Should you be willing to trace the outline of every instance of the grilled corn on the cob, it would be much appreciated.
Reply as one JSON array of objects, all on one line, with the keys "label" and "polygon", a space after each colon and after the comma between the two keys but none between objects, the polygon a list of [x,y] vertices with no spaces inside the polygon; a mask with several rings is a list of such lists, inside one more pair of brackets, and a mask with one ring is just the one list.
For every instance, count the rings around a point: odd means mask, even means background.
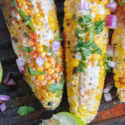
[{"label": "grilled corn on the cob", "polygon": [[[36,96],[40,101],[46,109],[52,110],[56,108],[60,103],[62,96],[63,86],[64,82],[63,77],[62,53],[62,47],[58,45],[60,45],[60,31],[56,15],[56,9],[53,0],[0,0],[0,4],[3,11],[8,28],[11,35],[13,47],[15,52],[19,58],[23,60],[25,64],[25,74],[26,80],[32,89],[32,90]],[[56,50],[52,50],[54,46]]]},{"label": "grilled corn on the cob", "polygon": [[108,36],[109,32],[108,28],[103,25],[105,25],[105,21],[106,15],[110,15],[110,10],[105,6],[111,1],[107,0],[88,0],[88,8],[81,9],[80,6],[80,1],[82,0],[66,0],[64,6],[65,6],[64,13],[65,11],[64,24],[64,35],[66,51],[66,67],[67,83],[68,99],[70,106],[70,111],[81,118],[87,123],[88,123],[93,120],[97,112],[100,102],[104,83],[105,75],[104,60],[106,56],[106,52],[108,41]]},{"label": "grilled corn on the cob", "polygon": [[115,28],[112,38],[112,45],[114,49],[113,60],[117,64],[115,68],[113,69],[114,73],[114,77],[115,83],[116,88],[118,88],[117,92],[120,100],[121,102],[125,102],[125,73],[124,75],[125,71],[125,4],[119,5],[120,1],[119,1],[118,5],[120,6],[118,7],[116,11],[116,15],[118,20],[118,25],[116,30]]}]

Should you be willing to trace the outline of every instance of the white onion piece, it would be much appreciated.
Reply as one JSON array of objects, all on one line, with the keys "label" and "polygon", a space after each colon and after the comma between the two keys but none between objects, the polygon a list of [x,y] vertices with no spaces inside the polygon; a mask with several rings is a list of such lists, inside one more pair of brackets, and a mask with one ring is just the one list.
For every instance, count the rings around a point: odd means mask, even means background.
[{"label": "white onion piece", "polygon": [[107,8],[110,8],[113,13],[115,11],[117,7],[117,3],[113,0],[111,0],[109,4],[107,4]]},{"label": "white onion piece", "polygon": [[103,94],[104,92],[105,94],[110,92],[110,90],[114,87],[111,85],[106,86],[103,90]]},{"label": "white onion piece", "polygon": [[0,105],[0,109],[3,113],[5,111],[7,107],[6,107],[5,103],[4,103]]},{"label": "white onion piece", "polygon": [[40,56],[36,59],[36,64],[40,67],[43,65],[46,59]]},{"label": "white onion piece", "polygon": [[18,68],[20,72],[20,73],[24,74],[25,72],[25,68],[24,67],[25,63],[24,63],[23,59],[19,58],[16,60]]},{"label": "white onion piece", "polygon": [[107,15],[106,18],[106,26],[111,29],[117,29],[117,17],[114,15]]},{"label": "white onion piece", "polygon": [[115,68],[116,66],[116,62],[110,61],[108,61],[108,66],[112,68]]},{"label": "white onion piece", "polygon": [[58,41],[53,41],[52,46],[52,50],[53,52],[57,52],[58,51],[60,46],[61,46],[61,43]]},{"label": "white onion piece", "polygon": [[106,102],[108,102],[112,101],[112,97],[111,93],[106,93],[105,95],[104,93],[104,98]]},{"label": "white onion piece", "polygon": [[81,0],[80,7],[81,10],[88,10],[89,9],[88,2],[87,0]]},{"label": "white onion piece", "polygon": [[108,45],[107,52],[108,56],[111,57],[113,56],[113,47],[110,45]]}]

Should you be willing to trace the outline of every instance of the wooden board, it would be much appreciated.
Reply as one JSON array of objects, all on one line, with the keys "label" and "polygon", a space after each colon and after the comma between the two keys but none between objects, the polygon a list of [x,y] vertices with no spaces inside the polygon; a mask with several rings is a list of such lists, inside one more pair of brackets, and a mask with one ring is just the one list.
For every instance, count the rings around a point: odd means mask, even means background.
[{"label": "wooden board", "polygon": [[[16,65],[15,58],[16,60],[16,56],[13,51],[12,47],[9,34],[1,11],[0,9],[0,61],[2,61],[4,72],[4,77],[8,72],[12,72],[14,80],[16,81],[17,85],[15,88],[10,88],[2,84],[0,86],[0,94],[5,94],[10,96],[11,97],[11,101],[7,102],[6,101],[7,109],[4,113],[0,112],[0,125],[38,125],[42,119],[50,118],[52,114],[57,112],[64,111],[68,111],[68,105],[66,93],[66,89],[65,88],[64,94],[61,105],[54,111],[46,111],[35,97],[28,85],[27,85],[23,79],[23,77],[19,72]],[[105,103],[102,98],[102,100],[97,117],[95,119],[90,125],[125,125],[125,104],[120,104],[119,100],[115,97],[112,102],[108,103]],[[36,111],[24,117],[22,117],[18,116],[17,111],[18,107],[23,105],[27,105],[34,106]],[[58,17],[60,21],[61,30],[62,30],[63,12],[63,0],[56,1],[57,7],[58,13]]]}]

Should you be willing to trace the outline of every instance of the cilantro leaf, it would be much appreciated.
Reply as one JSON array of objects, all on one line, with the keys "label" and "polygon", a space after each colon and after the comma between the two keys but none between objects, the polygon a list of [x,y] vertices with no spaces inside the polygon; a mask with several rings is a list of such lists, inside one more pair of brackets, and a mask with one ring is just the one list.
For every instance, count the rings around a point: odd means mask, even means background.
[{"label": "cilantro leaf", "polygon": [[95,29],[96,33],[98,34],[103,31],[105,25],[105,21],[103,20],[102,22],[101,19],[99,19],[98,22],[95,23],[96,28]]},{"label": "cilantro leaf", "polygon": [[77,69],[77,72],[84,72],[85,70],[85,68],[87,68],[86,64],[82,61],[81,61]]},{"label": "cilantro leaf", "polygon": [[81,50],[80,50],[82,54],[86,57],[90,55],[92,53],[91,49],[85,48],[81,48]]},{"label": "cilantro leaf", "polygon": [[94,43],[96,42],[92,42],[91,44],[92,48],[93,48],[92,53],[99,53],[97,54],[102,55],[102,50]]},{"label": "cilantro leaf", "polygon": [[79,50],[80,48],[84,48],[89,47],[90,43],[88,42],[79,42],[74,48],[75,50]]},{"label": "cilantro leaf", "polygon": [[57,34],[54,39],[58,41],[63,41],[63,38],[61,38],[60,34]]},{"label": "cilantro leaf", "polygon": [[23,106],[19,107],[19,108],[17,112],[20,116],[25,116],[30,113],[34,111],[35,110],[34,107],[30,106]]},{"label": "cilantro leaf", "polygon": [[35,71],[28,66],[28,70],[30,75],[39,75],[47,73],[45,72],[47,71],[43,71],[41,72]]},{"label": "cilantro leaf", "polygon": [[77,18],[75,14],[73,14],[72,19],[73,20],[75,20]]},{"label": "cilantro leaf", "polygon": [[125,3],[125,0],[123,0],[119,2],[119,4],[120,6]]},{"label": "cilantro leaf", "polygon": [[104,59],[104,66],[105,70],[107,73],[111,72],[111,67],[108,66],[108,62],[111,61],[111,57],[107,56],[109,55],[107,53]]},{"label": "cilantro leaf", "polygon": [[63,78],[61,83],[54,83],[52,84],[48,87],[46,88],[53,93],[58,93],[57,97],[60,97],[62,94],[62,92],[64,85],[65,80]]},{"label": "cilantro leaf", "polygon": [[32,52],[33,51],[33,47],[28,47],[22,46],[24,47],[20,48],[26,52]]},{"label": "cilantro leaf", "polygon": [[45,45],[45,47],[46,51],[47,51],[56,59],[58,63],[61,63],[60,60],[55,54],[52,50]]},{"label": "cilantro leaf", "polygon": [[11,2],[15,9],[16,7],[17,9],[16,1],[15,0],[11,0]]},{"label": "cilantro leaf", "polygon": [[95,25],[93,23],[92,26],[90,28],[89,41],[89,42],[93,42],[95,37]]},{"label": "cilantro leaf", "polygon": [[47,89],[51,91],[53,93],[57,93],[59,91],[57,90],[62,90],[63,88],[63,84],[61,83],[56,83],[58,84],[54,83],[50,85]]},{"label": "cilantro leaf", "polygon": [[83,29],[82,31],[80,28],[76,28],[78,29],[75,29],[75,33],[78,34],[80,33],[81,34],[85,33]]},{"label": "cilantro leaf", "polygon": [[30,39],[30,36],[28,32],[28,28],[26,28],[25,32],[24,32],[27,38]]},{"label": "cilantro leaf", "polygon": [[59,91],[57,97],[60,97],[62,95],[62,91]]},{"label": "cilantro leaf", "polygon": [[27,25],[31,28],[32,32],[34,32],[35,28],[33,25],[32,21],[31,20],[30,18],[30,22],[29,19],[29,17],[21,10],[19,10],[18,6],[17,8],[17,4],[15,0],[11,0],[12,5],[13,5],[16,10],[21,16],[24,20],[24,21],[28,22],[27,21],[29,21],[28,23]]},{"label": "cilantro leaf", "polygon": [[92,22],[92,18],[91,15],[84,15],[80,17],[78,21],[78,23],[81,27],[83,25],[81,24],[88,23]]}]

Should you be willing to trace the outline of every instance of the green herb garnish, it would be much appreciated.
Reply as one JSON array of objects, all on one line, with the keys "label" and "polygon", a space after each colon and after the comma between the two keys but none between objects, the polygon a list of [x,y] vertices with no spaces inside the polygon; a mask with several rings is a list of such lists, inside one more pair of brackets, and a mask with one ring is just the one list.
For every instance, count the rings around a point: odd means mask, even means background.
[{"label": "green herb garnish", "polygon": [[95,23],[96,28],[95,29],[96,33],[98,34],[103,31],[105,25],[105,21],[103,20],[102,22],[101,19],[99,19],[98,22]]},{"label": "green herb garnish", "polygon": [[[99,21],[95,23],[92,22],[92,17],[89,15],[84,15],[79,18],[77,23],[79,24],[81,28],[79,28],[75,29],[75,33],[77,38],[78,43],[79,44],[75,45],[73,52],[74,51],[80,52],[82,56],[82,60],[81,60],[77,69],[77,72],[84,72],[86,67],[87,67],[85,63],[86,60],[88,56],[92,55],[90,54],[94,54],[96,53],[100,55],[102,55],[102,52],[100,48],[95,44],[94,40],[95,36],[95,32],[98,33],[102,32],[104,25],[104,21],[101,21],[99,18]],[[85,42],[87,41],[83,41],[83,37],[82,39],[81,34],[87,33],[88,31],[89,33],[89,41]]]},{"label": "green herb garnish", "polygon": [[73,13],[72,20],[75,20],[76,19],[76,15],[74,14]]},{"label": "green herb garnish", "polygon": [[63,38],[61,38],[60,34],[57,34],[54,39],[58,41],[63,41]]},{"label": "green herb garnish", "polygon": [[125,3],[125,0],[123,0],[119,2],[119,4],[120,6]]},{"label": "green herb garnish", "polygon": [[86,70],[84,69],[88,67],[86,65],[85,62],[81,61],[77,69],[77,72],[84,72]]},{"label": "green herb garnish", "polygon": [[47,89],[53,93],[58,93],[57,97],[60,97],[62,94],[62,92],[65,80],[63,79],[61,83],[54,83],[50,85]]},{"label": "green herb garnish", "polygon": [[93,23],[92,26],[90,28],[89,41],[89,42],[93,42],[95,37],[95,25]]},{"label": "green herb garnish", "polygon": [[25,32],[24,32],[27,38],[30,39],[30,36],[28,32],[28,28],[26,28]]},{"label": "green herb garnish", "polygon": [[88,23],[92,22],[92,17],[89,15],[84,15],[80,17],[78,21],[78,24],[81,26],[85,26],[86,23]]},{"label": "green herb garnish", "polygon": [[26,52],[32,52],[33,51],[33,47],[28,47],[22,46],[24,47],[20,48]]},{"label": "green herb garnish", "polygon": [[76,28],[78,29],[75,29],[75,33],[78,34],[84,34],[85,33],[84,30],[79,29],[81,28]]},{"label": "green herb garnish", "polygon": [[19,107],[19,108],[17,112],[20,116],[25,116],[34,111],[35,110],[34,107],[30,106],[23,106]]},{"label": "green herb garnish", "polygon": [[[31,29],[33,33],[35,29],[35,27],[33,26],[33,24],[30,18],[30,21],[29,21],[29,17],[22,10],[19,10],[19,8],[18,8],[15,0],[11,0],[11,2],[14,7],[18,13],[22,16],[23,19],[24,19],[24,21],[26,21],[26,23],[28,22],[28,24],[27,24]],[[29,21],[29,22],[28,21]]]},{"label": "green herb garnish", "polygon": [[60,60],[52,50],[46,46],[45,47],[46,51],[47,51],[56,59],[58,63],[61,63]]},{"label": "green herb garnish", "polygon": [[39,75],[47,73],[45,72],[47,71],[43,71],[41,72],[35,71],[31,68],[28,66],[28,70],[30,75]]},{"label": "green herb garnish", "polygon": [[108,66],[108,62],[111,61],[111,57],[110,57],[106,54],[105,58],[104,59],[104,66],[105,70],[107,73],[111,72],[111,67]]}]

